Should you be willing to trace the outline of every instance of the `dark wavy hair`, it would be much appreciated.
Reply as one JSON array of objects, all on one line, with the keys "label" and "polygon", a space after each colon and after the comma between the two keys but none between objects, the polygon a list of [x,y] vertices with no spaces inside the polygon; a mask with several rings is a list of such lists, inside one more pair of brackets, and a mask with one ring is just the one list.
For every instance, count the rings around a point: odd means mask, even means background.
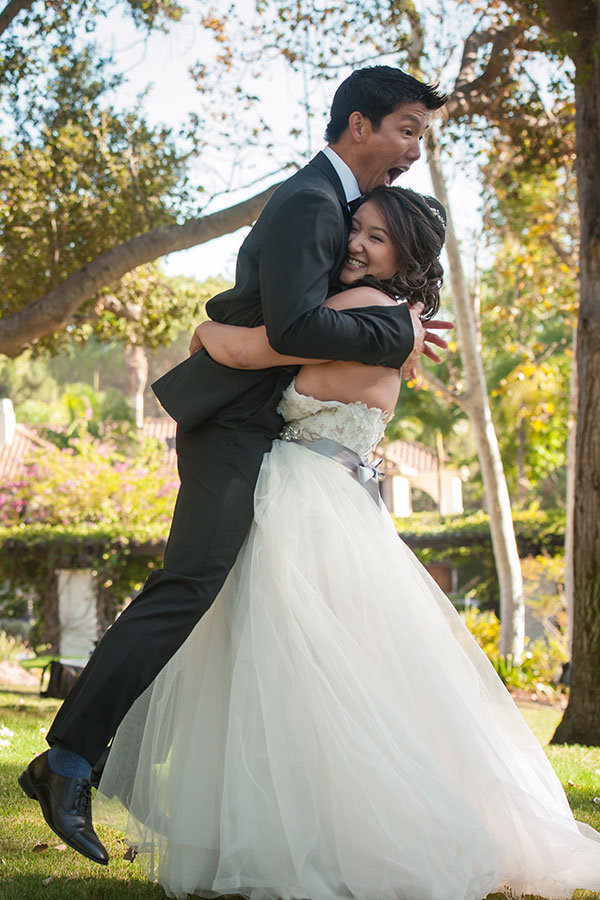
[{"label": "dark wavy hair", "polygon": [[348,125],[348,119],[352,112],[358,111],[371,121],[374,130],[378,129],[383,118],[392,113],[402,104],[420,102],[429,110],[436,110],[445,104],[448,96],[438,91],[437,86],[424,83],[398,68],[387,66],[373,66],[356,70],[340,84],[334,95],[330,115],[330,119],[325,132],[325,141],[334,143],[338,141]]},{"label": "dark wavy hair", "polygon": [[363,285],[377,288],[395,299],[404,299],[411,305],[420,301],[424,303],[423,319],[431,319],[439,309],[439,295],[443,280],[443,271],[439,258],[445,240],[446,212],[444,207],[436,198],[419,194],[411,189],[395,187],[379,186],[363,196],[357,209],[367,202],[374,202],[382,213],[391,240],[396,250],[398,262],[398,272],[390,279],[381,280],[369,275],[344,287],[351,288]]}]

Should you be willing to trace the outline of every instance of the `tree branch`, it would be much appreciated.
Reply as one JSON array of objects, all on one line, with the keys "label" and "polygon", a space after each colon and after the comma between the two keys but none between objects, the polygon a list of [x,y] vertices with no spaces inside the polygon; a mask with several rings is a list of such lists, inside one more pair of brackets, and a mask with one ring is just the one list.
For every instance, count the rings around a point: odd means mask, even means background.
[{"label": "tree branch", "polygon": [[181,225],[166,226],[149,231],[105,252],[74,273],[42,297],[20,310],[0,320],[0,353],[13,357],[18,356],[26,346],[66,326],[83,303],[102,288],[115,282],[128,272],[145,263],[150,262],[166,254],[201,244],[250,224],[255,221],[266,202],[278,185],[274,185],[259,194],[224,210],[188,221]]},{"label": "tree branch", "polygon": [[117,317],[126,319],[133,322],[138,322],[142,319],[143,307],[142,303],[130,304],[125,304],[113,295],[101,295],[98,300],[95,306],[96,315],[100,315],[103,310],[107,310]]},{"label": "tree branch", "polygon": [[[444,115],[447,119],[472,118],[479,115],[494,123],[501,131],[518,140],[526,132],[553,134],[562,153],[568,156],[574,152],[573,140],[561,135],[560,123],[550,115],[539,116],[512,108],[506,109],[504,102],[511,92],[514,83],[513,72],[516,62],[517,52],[534,52],[537,48],[537,42],[525,34],[526,26],[523,22],[501,28],[491,27],[479,32],[475,31],[466,39],[460,68],[454,87],[444,108]],[[489,58],[483,72],[476,76],[479,49],[487,44],[491,44]]]},{"label": "tree branch", "polygon": [[[512,79],[508,78],[503,79],[501,86],[498,82],[500,75],[510,68],[519,45],[518,40],[523,35],[524,25],[512,25],[501,29],[492,27],[479,32],[472,32],[465,42],[460,69],[450,98],[446,105],[445,110],[450,119],[480,111],[488,114],[491,109],[497,108],[501,101],[510,91]],[[475,75],[479,48],[487,44],[491,44],[490,56],[484,70],[479,76]],[[494,86],[494,92],[489,91]]]},{"label": "tree branch", "polygon": [[411,36],[411,40],[407,48],[407,58],[409,70],[414,74],[418,71],[423,53],[424,49],[424,31],[421,19],[415,8],[409,5],[406,11]]},{"label": "tree branch", "polygon": [[[551,28],[556,29],[575,32],[580,35],[591,31],[593,23],[598,15],[597,2],[592,0],[558,0],[546,0],[546,9],[551,24]],[[540,22],[541,27],[545,26]]]},{"label": "tree branch", "polygon": [[546,234],[545,239],[554,251],[559,259],[576,273],[577,269],[577,261],[573,254],[569,254],[560,244],[552,234]]},{"label": "tree branch", "polygon": [[0,35],[6,31],[14,19],[23,9],[30,8],[33,4],[35,0],[11,0],[0,13]]},{"label": "tree branch", "polygon": [[423,366],[420,366],[418,373],[424,383],[431,389],[442,394],[450,403],[458,405],[466,414],[468,411],[468,398],[466,394],[457,392],[448,387],[444,382]]}]

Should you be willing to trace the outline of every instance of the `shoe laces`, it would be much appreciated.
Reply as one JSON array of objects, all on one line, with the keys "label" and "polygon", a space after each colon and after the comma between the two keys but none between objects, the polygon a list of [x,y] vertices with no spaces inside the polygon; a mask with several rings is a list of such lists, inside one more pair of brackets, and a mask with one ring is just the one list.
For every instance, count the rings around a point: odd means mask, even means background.
[{"label": "shoe laces", "polygon": [[85,816],[91,810],[91,787],[88,781],[81,780],[77,783],[77,787],[75,801],[75,807],[80,814]]}]

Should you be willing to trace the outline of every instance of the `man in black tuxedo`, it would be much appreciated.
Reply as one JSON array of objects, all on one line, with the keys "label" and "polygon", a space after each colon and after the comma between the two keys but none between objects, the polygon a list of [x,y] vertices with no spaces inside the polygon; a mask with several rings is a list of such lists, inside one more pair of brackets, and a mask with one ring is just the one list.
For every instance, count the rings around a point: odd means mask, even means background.
[{"label": "man in black tuxedo", "polygon": [[[252,521],[254,487],[264,453],[268,451],[283,425],[275,408],[295,369],[281,368],[250,372],[226,369],[201,350],[155,383],[156,395],[178,423],[177,448],[181,483],[162,569],[152,572],[142,591],[106,633],[56,717],[47,738],[52,749],[33,760],[18,781],[29,796],[39,801],[46,821],[66,843],[93,860],[106,864],[108,856],[92,827],[90,800],[90,768],[102,755],[126,712],[178,649],[218,594]],[[404,304],[395,308],[384,306],[340,312],[322,306],[346,255],[351,201],[378,185],[390,183],[419,157],[419,142],[428,123],[430,110],[439,108],[446,98],[396,68],[376,67],[355,71],[336,91],[326,136],[328,147],[275,191],[240,249],[234,287],[208,301],[207,310],[213,320],[247,326],[265,324],[272,347],[287,356],[356,361],[400,368],[411,354],[424,349],[426,340],[445,346]]]}]

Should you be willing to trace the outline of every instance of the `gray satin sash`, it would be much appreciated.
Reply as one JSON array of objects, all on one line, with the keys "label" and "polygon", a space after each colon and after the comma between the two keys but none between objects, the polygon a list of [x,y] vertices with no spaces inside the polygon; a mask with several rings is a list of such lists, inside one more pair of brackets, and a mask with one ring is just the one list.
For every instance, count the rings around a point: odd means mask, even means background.
[{"label": "gray satin sash", "polygon": [[381,508],[382,504],[379,488],[379,481],[385,476],[377,470],[380,460],[374,465],[367,463],[355,452],[349,448],[333,440],[326,438],[322,438],[315,440],[295,439],[291,441],[329,458],[346,467],[356,479],[366,490],[375,503]]}]

